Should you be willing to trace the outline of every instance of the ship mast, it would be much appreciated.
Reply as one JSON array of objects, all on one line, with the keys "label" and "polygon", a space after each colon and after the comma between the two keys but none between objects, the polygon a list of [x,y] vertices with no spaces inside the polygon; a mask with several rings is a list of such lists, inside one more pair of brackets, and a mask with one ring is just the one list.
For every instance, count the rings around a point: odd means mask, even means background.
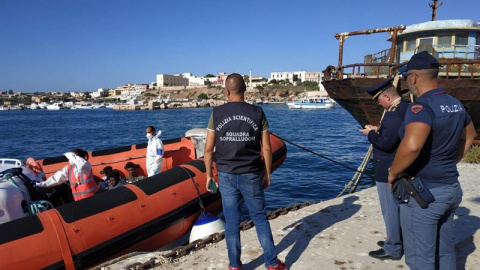
[{"label": "ship mast", "polygon": [[432,0],[433,2],[433,4],[429,4],[430,8],[432,8],[432,21],[435,21],[436,19],[436,17],[437,9],[442,6],[443,2],[438,5],[438,3],[437,5],[438,0]]}]

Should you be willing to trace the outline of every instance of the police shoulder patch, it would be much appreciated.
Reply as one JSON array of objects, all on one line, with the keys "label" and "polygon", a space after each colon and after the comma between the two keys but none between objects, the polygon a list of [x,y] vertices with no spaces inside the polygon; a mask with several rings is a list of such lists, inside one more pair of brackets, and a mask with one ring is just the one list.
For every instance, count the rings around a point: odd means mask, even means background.
[{"label": "police shoulder patch", "polygon": [[411,106],[411,110],[414,114],[418,114],[419,112],[423,110],[423,105],[419,104],[415,104]]}]

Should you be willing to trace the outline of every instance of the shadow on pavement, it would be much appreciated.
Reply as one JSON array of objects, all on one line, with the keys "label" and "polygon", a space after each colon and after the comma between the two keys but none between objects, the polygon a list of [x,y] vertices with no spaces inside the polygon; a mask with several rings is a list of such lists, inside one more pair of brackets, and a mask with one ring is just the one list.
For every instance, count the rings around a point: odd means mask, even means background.
[{"label": "shadow on pavement", "polygon": [[[293,223],[285,227],[284,230],[294,228],[275,246],[278,254],[293,245],[285,259],[286,264],[290,267],[298,260],[301,255],[307,248],[311,240],[318,234],[337,223],[352,217],[362,207],[353,203],[360,198],[357,196],[350,196],[345,198],[341,204],[328,206],[319,211]],[[263,268],[264,261],[263,256],[258,257],[247,264],[243,265],[242,269],[250,269]]]}]

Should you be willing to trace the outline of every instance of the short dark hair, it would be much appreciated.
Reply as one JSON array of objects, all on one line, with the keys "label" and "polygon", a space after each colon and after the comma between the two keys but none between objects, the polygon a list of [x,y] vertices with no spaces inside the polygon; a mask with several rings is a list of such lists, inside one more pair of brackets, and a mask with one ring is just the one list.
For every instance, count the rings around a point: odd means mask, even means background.
[{"label": "short dark hair", "polygon": [[87,152],[84,150],[77,148],[75,149],[73,149],[72,152],[76,155],[80,157],[84,158],[88,157],[88,152]]},{"label": "short dark hair", "polygon": [[246,91],[246,87],[245,82],[243,78],[240,74],[236,73],[231,73],[233,74],[228,75],[226,79],[225,86],[231,93],[236,94],[241,94],[245,92]]},{"label": "short dark hair", "polygon": [[137,168],[140,166],[137,164],[132,163],[134,162],[130,162],[126,163],[124,168],[126,169],[131,168]]},{"label": "short dark hair", "polygon": [[150,130],[155,131],[155,128],[152,126],[147,126],[147,129],[152,129]]},{"label": "short dark hair", "polygon": [[108,179],[109,178],[113,177],[116,181],[119,181],[120,179],[120,175],[118,171],[110,171],[107,175]]}]

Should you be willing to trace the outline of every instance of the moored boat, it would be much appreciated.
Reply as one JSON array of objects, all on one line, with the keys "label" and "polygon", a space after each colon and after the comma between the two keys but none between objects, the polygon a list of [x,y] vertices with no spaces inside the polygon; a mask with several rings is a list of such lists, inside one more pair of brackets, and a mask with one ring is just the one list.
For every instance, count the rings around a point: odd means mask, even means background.
[{"label": "moored boat", "polygon": [[[332,98],[344,108],[363,126],[367,124],[378,125],[383,111],[365,90],[370,87],[386,79],[394,76],[399,68],[405,64],[413,54],[422,51],[427,51],[439,60],[442,66],[439,71],[439,84],[446,89],[447,93],[461,101],[471,117],[478,134],[480,134],[480,23],[472,20],[443,20],[441,21],[431,21],[407,26],[373,29],[341,33],[334,35],[340,41],[339,60],[337,67],[329,66],[325,71],[325,79],[322,83],[331,98]],[[364,63],[343,65],[343,44],[348,36],[377,33],[390,33],[391,48],[365,57]],[[406,82],[402,80],[399,84],[398,91],[404,94],[404,99],[410,101]]]},{"label": "moored boat", "polygon": [[334,101],[327,97],[305,97],[307,98],[295,99],[292,101],[286,103],[289,108],[292,109],[323,109],[334,108],[336,105],[335,101]]},{"label": "moored boat", "polygon": [[58,110],[63,109],[63,107],[62,103],[55,103],[47,105],[46,104],[46,109],[49,110]]},{"label": "moored boat", "polygon": [[[162,166],[164,171],[159,174],[88,198],[39,213],[14,220],[0,225],[0,253],[3,257],[0,261],[0,269],[81,269],[94,265],[111,258],[134,251],[150,251],[160,248],[188,232],[200,213],[200,199],[208,212],[216,214],[221,211],[220,193],[212,194],[206,191],[205,184],[206,180],[205,167],[202,159],[204,139],[199,135],[164,141],[165,149]],[[92,165],[93,174],[98,178],[102,169],[108,165],[122,172],[127,162],[133,162],[140,165],[140,169],[144,171],[146,143],[89,152],[89,160]],[[43,159],[38,161],[47,177],[68,164],[67,158],[61,156]],[[278,168],[286,157],[286,145],[279,139],[271,134],[273,157],[273,169]]]}]

